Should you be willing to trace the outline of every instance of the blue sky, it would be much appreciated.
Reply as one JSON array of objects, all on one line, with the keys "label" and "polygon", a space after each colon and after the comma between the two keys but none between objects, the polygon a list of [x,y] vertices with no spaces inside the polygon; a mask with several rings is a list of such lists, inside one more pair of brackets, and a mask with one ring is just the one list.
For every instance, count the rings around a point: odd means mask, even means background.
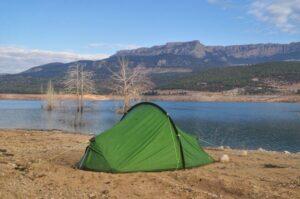
[{"label": "blue sky", "polygon": [[0,72],[17,72],[32,66],[53,61],[61,61],[65,62],[80,59],[100,59],[108,56],[121,49],[126,49],[163,44],[172,41],[182,41],[197,40],[206,45],[224,45],[258,43],[287,43],[300,40],[300,0],[277,0],[273,1],[265,0],[260,1],[256,0],[187,0],[183,1],[167,0],[129,0],[125,1],[83,0],[10,0],[0,2]]}]

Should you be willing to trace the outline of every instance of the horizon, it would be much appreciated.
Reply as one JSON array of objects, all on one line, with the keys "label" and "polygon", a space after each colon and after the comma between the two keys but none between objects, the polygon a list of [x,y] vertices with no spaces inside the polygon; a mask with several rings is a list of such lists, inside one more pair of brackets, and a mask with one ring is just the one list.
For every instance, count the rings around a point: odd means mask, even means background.
[{"label": "horizon", "polygon": [[99,60],[109,57],[119,50],[134,49],[141,47],[150,47],[171,42],[183,42],[196,40],[207,46],[221,46],[272,43],[286,44],[300,41],[300,0],[286,0],[268,1],[248,0],[244,1],[218,0],[208,0],[202,1],[190,0],[184,3],[169,1],[142,1],[133,0],[129,2],[116,1],[112,2],[97,1],[93,0],[86,3],[79,1],[42,1],[32,0],[21,2],[13,0],[8,2],[0,2],[0,21],[2,28],[0,35],[0,73],[15,73],[23,71],[32,67],[53,62],[60,62],[65,63],[80,60]]},{"label": "horizon", "polygon": [[[127,50],[134,50],[142,48],[149,48],[166,45],[166,44],[171,43],[182,43],[195,42],[195,41],[199,42],[205,46],[208,47],[225,47],[232,46],[251,45],[256,45],[265,44],[265,45],[269,44],[273,44],[284,45],[294,43],[299,43],[300,41],[291,42],[287,43],[254,43],[244,44],[226,45],[206,45],[202,43],[198,40],[193,40],[189,41],[181,41],[175,42],[177,41],[166,42],[163,44],[154,45],[149,47],[139,47],[131,49],[122,49],[118,50],[114,53],[105,57],[97,59],[98,58],[84,59],[85,58],[72,60],[64,61],[52,61],[36,65],[34,65],[27,67],[23,70],[15,72],[1,72],[1,69],[0,71],[0,75],[11,74],[16,74],[21,73],[32,68],[41,66],[49,64],[57,63],[61,63],[65,64],[66,63],[70,63],[80,61],[100,61],[111,57],[112,56],[113,56],[120,51]],[[298,61],[300,60],[296,60],[294,61]],[[1,59],[0,62],[1,64]]]}]

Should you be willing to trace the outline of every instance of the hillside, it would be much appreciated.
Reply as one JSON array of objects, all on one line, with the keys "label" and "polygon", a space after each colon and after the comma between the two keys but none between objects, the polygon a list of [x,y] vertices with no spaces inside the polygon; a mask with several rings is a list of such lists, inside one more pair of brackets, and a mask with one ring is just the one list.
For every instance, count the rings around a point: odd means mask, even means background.
[{"label": "hillside", "polygon": [[[123,50],[108,58],[98,61],[82,60],[77,62],[85,64],[85,69],[94,72],[98,93],[108,93],[107,83],[109,82],[110,72],[107,68],[116,69],[118,57],[122,56],[128,58],[130,67],[144,67],[151,76],[155,84],[157,89],[179,89],[214,91],[222,91],[238,87],[253,86],[259,86],[263,83],[263,87],[270,91],[264,82],[258,81],[259,82],[250,81],[248,77],[243,81],[240,75],[245,73],[252,72],[253,67],[248,68],[247,65],[266,62],[291,61],[279,63],[275,70],[285,70],[285,63],[295,63],[291,60],[300,60],[300,42],[296,42],[288,44],[256,44],[244,45],[222,46],[206,46],[197,41],[192,41],[188,42],[174,42],[148,48],[140,48],[133,50]],[[34,67],[26,71],[16,74],[4,74],[0,75],[0,93],[39,93],[46,88],[47,82],[51,79],[55,83],[56,90],[62,91],[62,80],[69,69],[75,62],[69,63],[51,63]],[[284,76],[283,81],[290,81],[288,76]],[[253,76],[257,73],[264,72],[264,70],[257,70]],[[229,66],[238,66],[235,68],[224,69]],[[224,77],[220,76],[224,71]],[[189,73],[193,71],[193,75]],[[201,71],[205,71],[202,75]]]},{"label": "hillside", "polygon": [[279,92],[281,87],[297,83],[300,83],[300,62],[270,62],[260,64],[245,66],[234,66],[223,68],[214,68],[202,71],[177,75],[173,74],[157,74],[152,76],[152,79],[159,85],[159,89],[180,89],[202,91],[224,91],[242,87],[244,93],[250,94],[269,93]]},{"label": "hillside", "polygon": [[[268,94],[281,92],[283,86],[287,87],[293,84],[300,83],[300,62],[269,62],[267,63],[251,65],[220,67],[215,67],[203,70],[190,72],[186,71],[177,71],[173,72],[168,70],[163,72],[154,71],[154,70],[148,72],[155,85],[155,90],[165,90],[180,89],[196,91],[203,91],[218,92],[231,90],[237,88],[241,88],[241,91],[246,94]],[[55,85],[56,91],[63,91],[62,85],[61,83],[64,77],[65,73],[64,67],[68,67],[66,64],[56,68],[48,65],[44,67],[52,68],[51,73],[48,71],[47,75],[41,71],[35,71],[35,77],[27,72],[21,74],[0,76],[0,93],[40,93],[41,89],[45,90],[48,80],[52,79]],[[94,70],[96,75],[97,89],[98,93],[106,94],[110,92],[107,86],[109,79],[110,73],[102,68],[93,68],[90,64],[90,70]],[[298,92],[297,89],[291,92]]]}]

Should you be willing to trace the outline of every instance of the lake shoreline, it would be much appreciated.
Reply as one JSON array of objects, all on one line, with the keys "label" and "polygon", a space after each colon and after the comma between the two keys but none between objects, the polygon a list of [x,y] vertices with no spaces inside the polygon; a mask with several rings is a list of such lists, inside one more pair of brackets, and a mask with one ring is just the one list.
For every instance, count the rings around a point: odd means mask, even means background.
[{"label": "lake shoreline", "polygon": [[[88,136],[92,137],[97,135],[97,134],[86,132],[75,131],[71,131],[59,129],[42,129],[14,128],[0,128],[0,132],[3,131],[23,132],[28,132],[28,133],[32,132],[49,133],[60,133],[72,135],[77,136],[75,135],[84,136]],[[239,150],[256,151],[261,151],[271,153],[284,153],[286,152],[292,154],[300,154],[300,151],[296,151],[278,150],[270,150],[262,147],[258,147],[257,149],[242,147],[241,148],[237,147],[232,147],[225,145],[208,145],[210,146],[206,146],[205,148],[213,150],[229,149],[234,150],[241,151]],[[206,142],[205,139],[204,142]]]},{"label": "lake shoreline", "polygon": [[206,148],[205,150],[217,160],[223,154],[229,154],[230,162],[224,163],[219,162],[196,168],[176,171],[154,172],[141,172],[126,174],[115,174],[77,170],[73,165],[79,161],[92,135],[72,134],[61,131],[13,130],[0,130],[0,155],[0,181],[0,198],[16,198],[20,197],[33,198],[43,197],[48,198],[54,197],[69,198],[158,198],[162,197],[169,198],[268,198],[295,198],[299,197],[300,175],[299,154],[286,154],[278,152],[272,152],[249,150],[248,155],[243,156],[241,150]]},{"label": "lake shoreline", "polygon": [[[300,95],[285,95],[281,94],[275,95],[232,95],[226,94],[219,92],[198,92],[188,91],[185,95],[181,95],[175,94],[170,95],[164,94],[166,95],[148,96],[143,96],[142,100],[148,101],[151,100],[171,101],[192,102],[275,102],[296,103],[300,103]],[[2,93],[0,96],[0,100],[41,100],[45,99],[45,95],[41,94],[6,94]],[[104,100],[120,100],[121,98],[120,96],[108,95],[85,95],[85,100],[99,101]],[[76,95],[64,94],[59,94],[56,96],[58,100],[72,100],[76,99]]]}]

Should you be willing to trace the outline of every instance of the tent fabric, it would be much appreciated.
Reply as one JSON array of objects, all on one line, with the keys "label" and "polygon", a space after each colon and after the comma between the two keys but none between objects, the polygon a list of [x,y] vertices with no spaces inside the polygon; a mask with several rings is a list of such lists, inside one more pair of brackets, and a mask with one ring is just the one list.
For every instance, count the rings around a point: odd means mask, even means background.
[{"label": "tent fabric", "polygon": [[79,163],[79,169],[117,173],[143,171],[155,171],[172,170],[190,168],[211,163],[215,160],[207,154],[199,145],[197,139],[179,129],[165,111],[155,103],[143,102],[132,107],[115,126],[91,139],[90,144],[87,148],[85,153]]}]

